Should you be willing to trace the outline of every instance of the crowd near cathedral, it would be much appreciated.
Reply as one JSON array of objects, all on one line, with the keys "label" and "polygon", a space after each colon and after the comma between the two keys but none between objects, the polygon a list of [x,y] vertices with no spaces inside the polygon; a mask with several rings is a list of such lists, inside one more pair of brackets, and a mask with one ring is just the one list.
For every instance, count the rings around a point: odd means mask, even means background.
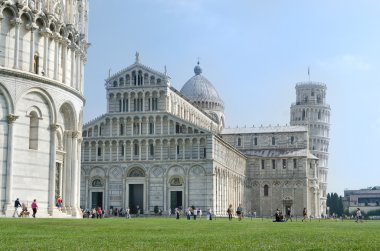
[{"label": "crowd near cathedral", "polygon": [[[152,214],[155,208],[167,212],[176,208],[185,209],[192,206],[204,210],[211,210],[215,215],[224,216],[230,204],[236,209],[240,204],[246,212],[255,211],[260,216],[272,216],[277,208],[283,211],[290,209],[293,215],[301,215],[305,207],[311,217],[320,217],[326,214],[326,209],[330,108],[326,101],[326,84],[317,82],[307,81],[295,84],[295,102],[290,105],[290,125],[225,128],[224,102],[215,85],[206,78],[207,69],[203,70],[198,61],[193,70],[189,68],[189,80],[178,90],[174,87],[168,74],[154,69],[142,63],[138,52],[128,65],[105,80],[106,111],[83,125],[84,93],[84,65],[89,44],[87,30],[88,0],[0,0],[0,216],[11,216],[14,209],[13,205],[16,198],[30,205],[33,199],[39,200],[39,215],[49,217],[82,217],[82,210],[100,207],[106,210],[130,208],[131,213]],[[57,210],[55,203],[59,195],[62,199],[62,210]]]}]

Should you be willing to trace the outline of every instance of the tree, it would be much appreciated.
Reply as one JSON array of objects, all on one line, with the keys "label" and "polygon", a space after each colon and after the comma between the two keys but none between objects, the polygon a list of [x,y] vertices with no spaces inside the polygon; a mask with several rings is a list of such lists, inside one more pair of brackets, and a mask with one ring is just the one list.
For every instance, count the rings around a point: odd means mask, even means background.
[{"label": "tree", "polygon": [[329,193],[327,196],[327,206],[329,207],[329,211],[330,215],[334,214],[338,216],[344,215],[343,202],[342,196],[338,196],[338,194],[336,193]]}]

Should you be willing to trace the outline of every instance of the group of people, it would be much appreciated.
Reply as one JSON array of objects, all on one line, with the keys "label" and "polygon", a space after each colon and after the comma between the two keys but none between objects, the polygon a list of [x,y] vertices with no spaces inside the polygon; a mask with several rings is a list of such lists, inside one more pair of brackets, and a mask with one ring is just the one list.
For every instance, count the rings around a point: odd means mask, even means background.
[{"label": "group of people", "polygon": [[[13,215],[14,218],[17,214],[18,217],[28,217],[30,213],[29,212],[27,206],[28,205],[24,203],[20,203],[20,201],[18,197],[15,201],[14,206],[15,209]],[[31,205],[32,211],[33,212],[32,217],[35,218],[36,216],[37,210],[38,208],[37,201],[38,200],[34,199]],[[21,211],[22,212],[18,213],[19,209],[20,206],[21,207]]]},{"label": "group of people", "polygon": [[[238,217],[239,221],[241,221],[244,216],[243,209],[241,205],[240,203],[236,210],[236,214]],[[229,220],[232,220],[233,216],[233,211],[234,211],[232,207],[232,204],[230,204],[227,210],[227,212]]]},{"label": "group of people", "polygon": [[189,207],[187,210],[186,216],[187,214],[187,218],[189,221],[192,216],[195,221],[197,218],[198,215],[200,219],[202,215],[202,210],[199,208]]}]

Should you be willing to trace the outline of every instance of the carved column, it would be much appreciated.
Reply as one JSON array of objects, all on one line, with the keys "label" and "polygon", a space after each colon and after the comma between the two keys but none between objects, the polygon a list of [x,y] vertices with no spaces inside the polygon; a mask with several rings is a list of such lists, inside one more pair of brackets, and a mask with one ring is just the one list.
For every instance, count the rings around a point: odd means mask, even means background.
[{"label": "carved column", "polygon": [[61,42],[62,46],[62,82],[65,83],[67,82],[67,75],[66,77],[67,71],[67,50],[69,43],[70,45],[70,40],[66,38],[62,38]]},{"label": "carved column", "polygon": [[104,196],[105,204],[103,209],[107,209],[107,211],[110,207],[109,206],[110,197],[109,199],[109,175],[106,175],[105,178],[105,194]]},{"label": "carved column", "polygon": [[71,65],[70,69],[71,73],[70,80],[70,86],[73,88],[75,88],[75,51],[76,47],[74,43],[72,43],[69,48],[70,48],[71,54]]},{"label": "carved column", "polygon": [[77,173],[81,170],[79,170],[78,153],[78,139],[80,136],[80,132],[76,131],[73,131],[71,137],[72,142],[72,146],[71,155],[72,155],[71,162],[71,170],[72,168],[71,175],[71,186],[70,190],[71,194],[71,200],[72,212],[73,216],[77,216],[79,212],[78,193],[78,188],[79,190],[78,183],[78,179],[81,175]]},{"label": "carved column", "polygon": [[72,170],[71,166],[72,162],[71,157],[73,156],[71,155],[72,149],[72,131],[65,131],[65,137],[64,135],[65,145],[65,149],[64,149],[66,153],[65,157],[64,166],[63,185],[64,189],[63,188],[64,193],[62,198],[63,202],[63,209],[66,213],[71,214],[71,197],[72,177],[72,173],[71,175]]},{"label": "carved column", "polygon": [[78,47],[77,46],[75,53],[75,85],[75,89],[79,91],[81,90],[81,86],[80,73],[81,70],[80,65],[81,57],[81,53]]},{"label": "carved column", "polygon": [[83,137],[82,139],[81,132],[79,132],[79,134],[77,144],[78,149],[77,150],[77,161],[76,159],[77,167],[77,196],[77,205],[79,212],[80,215],[82,215],[82,213],[80,209],[80,196],[81,178],[81,166],[82,150],[81,152]]},{"label": "carved column", "polygon": [[22,21],[20,18],[16,18],[11,21],[11,24],[15,26],[15,37],[14,54],[14,67],[15,69],[19,69],[19,40],[20,26],[22,25]]},{"label": "carved column", "polygon": [[85,206],[84,204],[85,208],[83,209],[88,208],[90,208],[89,203],[89,195],[88,197],[89,189],[89,184],[90,180],[89,182],[90,179],[89,174],[86,173],[85,178],[85,195],[84,193],[85,199]]},{"label": "carved column", "polygon": [[14,123],[18,117],[19,116],[17,116],[13,114],[9,114],[7,117],[8,123],[8,135],[7,162],[6,183],[5,188],[6,186],[5,201],[6,203],[4,208],[7,216],[11,216],[13,212],[14,208],[12,204],[12,200],[13,180],[13,127]]},{"label": "carved column", "polygon": [[55,196],[55,190],[56,164],[56,147],[55,138],[56,132],[59,127],[57,124],[53,124],[51,125],[50,126],[50,154],[49,175],[49,186],[48,197],[49,195],[48,204],[48,211],[51,216],[56,205],[55,204],[56,199]]},{"label": "carved column", "polygon": [[46,29],[40,32],[40,33],[44,38],[44,49],[43,66],[43,75],[48,76],[48,64],[49,46],[49,36],[51,35],[51,31],[47,28]]},{"label": "carved column", "polygon": [[56,33],[53,34],[54,46],[54,79],[57,80],[58,80],[59,66],[59,45],[60,37],[59,33],[54,32]]},{"label": "carved column", "polygon": [[30,37],[30,47],[29,70],[30,72],[35,73],[38,73],[38,70],[35,72],[34,65],[35,46],[35,32],[38,28],[38,27],[35,23],[31,23],[33,24],[27,25],[27,29],[31,30],[30,31],[31,36]]}]

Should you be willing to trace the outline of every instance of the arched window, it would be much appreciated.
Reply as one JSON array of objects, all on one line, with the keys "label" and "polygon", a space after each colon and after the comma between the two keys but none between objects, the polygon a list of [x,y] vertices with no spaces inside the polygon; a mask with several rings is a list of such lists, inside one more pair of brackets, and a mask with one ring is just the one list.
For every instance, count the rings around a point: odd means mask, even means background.
[{"label": "arched window", "polygon": [[304,103],[308,103],[308,96],[305,96],[304,99]]},{"label": "arched window", "polygon": [[256,147],[258,143],[257,138],[256,136],[254,139],[254,144]]},{"label": "arched window", "polygon": [[268,185],[264,185],[264,196],[269,196],[269,186]]},{"label": "arched window", "polygon": [[291,144],[294,144],[294,136],[291,136],[290,138]]},{"label": "arched window", "polygon": [[134,168],[128,173],[128,177],[145,177],[145,172],[140,168]]},{"label": "arched window", "polygon": [[38,148],[38,135],[39,119],[37,113],[34,111],[32,111],[29,115],[30,119],[29,128],[29,149],[32,149],[37,150]]},{"label": "arched window", "polygon": [[322,119],[321,118],[321,111],[319,111],[318,114],[318,120]]},{"label": "arched window", "polygon": [[272,137],[272,145],[275,145],[276,143],[275,137]]},{"label": "arched window", "polygon": [[134,155],[137,156],[139,155],[139,146],[136,142],[134,145]]},{"label": "arched window", "polygon": [[154,145],[152,144],[150,144],[150,156],[154,156]]},{"label": "arched window", "polygon": [[305,120],[306,115],[306,111],[304,110],[302,110],[302,120]]},{"label": "arched window", "polygon": [[94,179],[92,182],[92,186],[95,187],[102,187],[103,185],[101,180],[99,179]]},{"label": "arched window", "polygon": [[120,135],[124,135],[124,125],[122,124],[120,124]]},{"label": "arched window", "polygon": [[241,146],[241,138],[238,138],[237,145],[240,146]]}]

